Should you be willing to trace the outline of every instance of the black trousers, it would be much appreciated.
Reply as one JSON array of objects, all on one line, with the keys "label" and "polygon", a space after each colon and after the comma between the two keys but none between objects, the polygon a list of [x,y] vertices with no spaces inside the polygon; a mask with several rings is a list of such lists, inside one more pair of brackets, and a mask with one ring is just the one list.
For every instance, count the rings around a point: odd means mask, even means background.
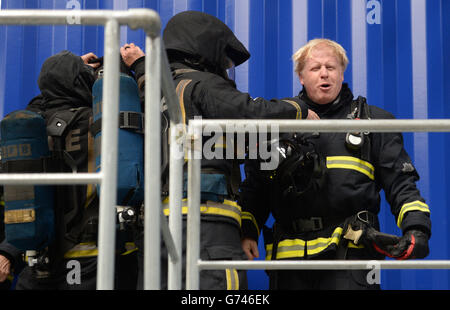
[{"label": "black trousers", "polygon": [[[246,260],[246,257],[241,247],[240,238],[240,230],[236,225],[226,222],[201,220],[200,253],[201,260]],[[204,270],[200,271],[200,290],[226,290],[247,289],[247,280],[246,271],[240,270],[229,269],[227,270]],[[168,279],[168,252],[162,240],[161,249],[161,290],[167,289]],[[185,276],[186,270],[185,266],[186,262],[186,219],[183,220],[182,261],[182,289],[185,289],[186,278]],[[144,276],[143,263],[143,246],[142,239],[137,243],[139,249],[141,249],[138,254],[139,268],[138,285],[138,289],[143,289],[143,280]]]},{"label": "black trousers", "polygon": [[[362,270],[273,270],[268,272],[269,276],[270,288],[276,290],[380,290],[380,285],[376,276],[373,276],[374,270],[370,269]],[[371,258],[367,255],[363,249],[356,249],[350,248],[347,252],[346,260],[370,260]],[[333,255],[327,255],[321,259],[333,259]]]}]

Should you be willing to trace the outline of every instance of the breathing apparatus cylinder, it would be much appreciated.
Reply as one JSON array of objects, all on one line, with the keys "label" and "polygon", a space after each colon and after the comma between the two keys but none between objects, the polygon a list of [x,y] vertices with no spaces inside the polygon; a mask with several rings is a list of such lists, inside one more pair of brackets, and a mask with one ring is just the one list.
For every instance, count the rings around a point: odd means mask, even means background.
[{"label": "breathing apparatus cylinder", "polygon": [[[37,252],[48,246],[54,240],[54,222],[55,216],[54,203],[54,186],[34,185],[4,185],[5,213],[5,233],[7,242],[21,250]],[[8,114],[1,122],[1,161],[4,173],[41,173],[49,171],[51,154],[49,149],[45,119],[37,113],[25,110],[20,110]]]},{"label": "breathing apparatus cylinder", "polygon": [[[131,76],[121,73],[120,76],[120,101],[119,110],[120,108],[118,151],[118,167],[117,190],[117,204],[124,206],[140,206],[144,198],[144,174],[143,143],[144,139],[143,135],[144,121],[139,97],[137,84]],[[95,127],[94,134],[94,144],[96,171],[101,171],[101,122],[103,103],[102,99],[103,87],[103,77],[100,75],[94,84],[92,89],[93,97],[93,118]]]}]

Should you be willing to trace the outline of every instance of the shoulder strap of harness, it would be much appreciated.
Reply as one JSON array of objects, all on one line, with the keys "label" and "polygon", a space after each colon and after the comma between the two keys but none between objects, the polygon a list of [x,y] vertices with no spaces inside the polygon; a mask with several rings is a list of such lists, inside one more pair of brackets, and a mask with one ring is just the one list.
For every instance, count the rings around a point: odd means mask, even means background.
[{"label": "shoulder strap of harness", "polygon": [[[360,149],[361,159],[370,162],[371,156],[371,141],[370,132],[365,132],[361,133],[347,133],[346,140],[347,147],[353,150]],[[370,109],[368,105],[365,97],[359,96],[356,100],[353,100],[351,104],[351,109],[348,118],[353,119],[371,119],[370,113]],[[351,136],[356,137],[361,140],[359,143],[351,143]]]},{"label": "shoulder strap of harness", "polygon": [[[162,196],[167,196],[169,192],[169,184],[168,180],[169,168],[169,159],[170,149],[169,145],[170,135],[170,118],[165,97],[162,97],[161,102],[161,127],[162,131],[161,135],[161,152],[162,152],[161,156],[162,160],[161,167],[161,180],[162,184],[161,188]],[[193,80],[185,79],[181,79],[175,86],[176,93],[183,112],[185,111],[184,106],[184,94],[187,86]],[[178,69],[172,72],[172,76],[174,80],[181,74],[193,72],[197,72],[199,70],[189,69]],[[183,115],[183,120],[186,124],[186,115]]]}]

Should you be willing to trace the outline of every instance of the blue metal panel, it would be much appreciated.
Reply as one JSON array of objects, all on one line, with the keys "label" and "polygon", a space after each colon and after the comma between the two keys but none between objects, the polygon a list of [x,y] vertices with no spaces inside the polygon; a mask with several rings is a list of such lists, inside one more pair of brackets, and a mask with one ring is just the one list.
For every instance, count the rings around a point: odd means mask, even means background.
[{"label": "blue metal panel", "polygon": [[[292,54],[311,38],[324,37],[339,41],[347,51],[350,62],[344,77],[356,95],[366,95],[369,103],[386,109],[399,118],[450,118],[450,75],[444,74],[450,70],[450,1],[442,0],[277,0],[79,0],[82,9],[105,9],[120,10],[145,7],[154,9],[160,14],[163,28],[174,14],[186,10],[200,10],[216,16],[230,26],[252,55],[250,60],[236,69],[235,78],[240,90],[247,91],[254,97],[258,96],[269,98],[296,95],[302,86],[293,72]],[[5,43],[0,46],[0,111],[3,115],[14,110],[24,108],[31,98],[38,94],[37,79],[42,64],[46,58],[65,48],[80,55],[91,51],[102,57],[104,49],[103,26],[0,26],[0,41]],[[450,259],[450,253],[447,205],[450,200],[450,164],[446,160],[450,154],[450,133],[404,133],[405,145],[421,176],[419,186],[432,211],[433,235],[430,241],[431,251],[429,259]],[[382,272],[382,287],[386,289],[448,289],[450,285],[449,271],[427,271],[387,270]],[[2,9],[66,9],[67,0],[2,0]],[[400,233],[387,203],[383,200],[380,216],[382,230],[391,233]],[[121,27],[121,44],[132,42],[144,48],[144,32]],[[249,276],[250,288],[268,288],[265,271],[250,271]],[[260,259],[264,259],[264,252],[260,238]]]}]

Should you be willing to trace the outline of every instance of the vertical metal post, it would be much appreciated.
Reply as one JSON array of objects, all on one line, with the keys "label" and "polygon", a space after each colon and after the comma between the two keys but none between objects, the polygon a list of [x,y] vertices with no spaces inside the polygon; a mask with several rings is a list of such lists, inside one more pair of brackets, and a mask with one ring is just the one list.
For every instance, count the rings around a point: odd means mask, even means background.
[{"label": "vertical metal post", "polygon": [[114,289],[114,279],[116,224],[116,212],[115,208],[116,204],[117,166],[119,106],[119,85],[120,81],[119,76],[120,73],[118,56],[119,52],[119,25],[117,20],[111,19],[105,24],[104,71],[102,114],[101,169],[102,180],[100,190],[99,219],[98,254],[97,285],[97,289]]},{"label": "vertical metal post", "polygon": [[177,290],[181,290],[182,278],[182,234],[183,230],[182,215],[182,202],[183,180],[183,169],[184,159],[183,140],[184,138],[182,125],[171,122],[170,141],[170,152],[169,191],[170,195],[169,206],[170,213],[169,222],[169,227],[174,241],[175,249],[177,252],[179,259],[175,262],[169,255],[168,278],[168,289]]},{"label": "vertical metal post", "polygon": [[186,289],[191,290],[199,290],[199,270],[198,263],[200,256],[200,227],[201,223],[200,218],[200,193],[201,171],[201,144],[202,134],[201,126],[197,126],[202,123],[191,119],[190,125],[189,144],[188,181],[188,207],[187,230],[187,241],[186,264]]},{"label": "vertical metal post", "polygon": [[145,196],[144,255],[144,289],[151,289],[155,290],[160,288],[160,264],[161,219],[160,215],[161,209],[161,182],[160,178],[161,172],[161,153],[160,155],[161,137],[160,103],[161,93],[160,85],[161,83],[161,52],[160,37],[152,38],[147,34],[146,40],[145,77],[145,175]]}]

